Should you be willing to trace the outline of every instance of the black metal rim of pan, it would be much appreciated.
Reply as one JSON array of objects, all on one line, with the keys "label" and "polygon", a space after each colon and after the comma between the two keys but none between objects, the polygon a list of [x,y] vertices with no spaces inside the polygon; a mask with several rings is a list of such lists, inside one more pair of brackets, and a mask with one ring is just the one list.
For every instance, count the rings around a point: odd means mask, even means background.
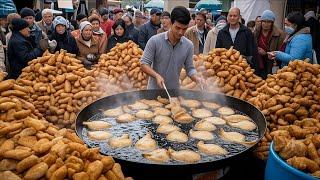
[{"label": "black metal rim of pan", "polygon": [[[194,164],[164,164],[142,163],[115,158],[119,162],[134,171],[136,170],[144,172],[148,172],[147,169],[151,173],[169,173],[171,172],[176,174],[187,173],[191,174],[204,172],[221,168],[227,165],[238,158],[248,155],[257,145],[257,144],[263,137],[266,131],[266,119],[260,110],[248,102],[234,97],[219,93],[213,93],[189,90],[168,89],[170,95],[174,97],[181,96],[187,99],[193,99],[203,101],[213,101],[225,106],[233,108],[248,115],[253,120],[254,120],[258,127],[259,138],[256,143],[256,144],[241,152],[235,155],[230,157],[209,162],[202,162]],[[159,96],[167,98],[166,92],[163,90],[142,90],[140,91],[136,91],[126,92],[105,97],[99,99],[85,107],[78,115],[76,121],[76,134],[82,139],[83,122],[100,112],[100,109],[113,108],[125,104],[132,103],[137,100],[142,99],[155,99]]]}]

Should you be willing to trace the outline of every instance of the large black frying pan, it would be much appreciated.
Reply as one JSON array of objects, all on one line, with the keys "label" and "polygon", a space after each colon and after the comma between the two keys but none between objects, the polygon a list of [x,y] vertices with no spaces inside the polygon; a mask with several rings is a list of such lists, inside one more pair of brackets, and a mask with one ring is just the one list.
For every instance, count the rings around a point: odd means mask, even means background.
[{"label": "large black frying pan", "polygon": [[[156,179],[160,177],[169,177],[173,176],[178,177],[187,177],[192,174],[210,171],[216,169],[218,169],[230,164],[233,161],[248,154],[256,145],[258,142],[257,140],[255,145],[250,147],[239,153],[229,157],[208,162],[202,162],[195,164],[152,164],[143,162],[129,161],[124,157],[114,157],[122,166],[126,175],[134,176],[134,174],[138,174],[140,176]],[[115,108],[116,107],[133,103],[137,100],[142,99],[155,99],[159,96],[163,97],[167,97],[165,90],[144,90],[142,91],[137,91],[122,93],[102,98],[94,102],[86,107],[78,114],[76,122],[76,134],[82,139],[84,139],[83,132],[84,129],[83,122],[86,121],[96,114],[101,113],[101,109]],[[259,140],[263,137],[266,130],[266,121],[264,116],[256,107],[245,101],[227,95],[216,93],[209,93],[197,91],[185,90],[169,90],[170,96],[181,96],[187,99],[193,99],[201,101],[211,101],[219,103],[220,105],[229,107],[237,110],[247,115],[257,124]],[[101,152],[103,153],[108,155],[108,152]],[[87,144],[90,146],[95,146],[91,144]]]}]

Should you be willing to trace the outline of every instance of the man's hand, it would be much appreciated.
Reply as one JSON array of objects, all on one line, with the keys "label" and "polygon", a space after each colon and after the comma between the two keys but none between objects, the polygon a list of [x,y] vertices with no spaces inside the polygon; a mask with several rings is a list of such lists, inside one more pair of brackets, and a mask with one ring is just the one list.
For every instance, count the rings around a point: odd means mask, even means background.
[{"label": "man's hand", "polygon": [[161,75],[158,74],[155,78],[158,86],[159,87],[163,89],[164,87],[163,88],[164,80],[161,76]]},{"label": "man's hand", "polygon": [[265,50],[259,47],[258,48],[258,53],[263,56],[267,54]]},{"label": "man's hand", "polygon": [[268,59],[271,60],[275,60],[275,58],[276,52],[274,51],[266,53],[268,54]]},{"label": "man's hand", "polygon": [[197,83],[197,84],[200,88],[202,91],[204,89],[205,81],[202,77],[196,75],[192,75],[190,78],[195,82]]}]

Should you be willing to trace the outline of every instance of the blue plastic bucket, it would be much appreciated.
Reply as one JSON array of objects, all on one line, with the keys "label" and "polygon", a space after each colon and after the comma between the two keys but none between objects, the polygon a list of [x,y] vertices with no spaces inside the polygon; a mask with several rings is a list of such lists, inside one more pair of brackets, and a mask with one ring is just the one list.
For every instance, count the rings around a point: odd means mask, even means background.
[{"label": "blue plastic bucket", "polygon": [[283,160],[281,158],[273,148],[273,142],[272,142],[269,149],[269,155],[265,171],[265,180],[302,180],[300,179],[307,180],[316,180],[318,179],[314,177],[309,174],[303,172],[293,167],[288,164]]}]

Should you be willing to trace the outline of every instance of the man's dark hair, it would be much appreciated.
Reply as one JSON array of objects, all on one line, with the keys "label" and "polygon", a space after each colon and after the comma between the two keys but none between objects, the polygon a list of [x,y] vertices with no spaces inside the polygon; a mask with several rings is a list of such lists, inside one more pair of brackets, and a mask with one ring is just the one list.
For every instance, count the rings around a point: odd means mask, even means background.
[{"label": "man's dark hair", "polygon": [[192,19],[195,20],[196,14],[193,13],[191,16]]},{"label": "man's dark hair", "polygon": [[286,18],[287,18],[288,21],[297,25],[297,28],[295,32],[299,31],[301,29],[305,26],[305,20],[304,15],[300,12],[292,12],[288,14]]},{"label": "man's dark hair", "polygon": [[182,24],[187,25],[188,25],[191,19],[189,11],[185,7],[181,6],[178,6],[174,8],[171,13],[171,20],[172,24],[176,21]]},{"label": "man's dark hair", "polygon": [[251,27],[251,28],[255,27],[255,21],[250,21],[247,23],[247,27]]},{"label": "man's dark hair", "polygon": [[255,19],[255,21],[259,18],[261,18],[261,16],[257,16]]},{"label": "man's dark hair", "polygon": [[206,14],[202,12],[197,12],[196,14],[198,17],[198,15],[203,17],[205,21],[206,19]]}]

